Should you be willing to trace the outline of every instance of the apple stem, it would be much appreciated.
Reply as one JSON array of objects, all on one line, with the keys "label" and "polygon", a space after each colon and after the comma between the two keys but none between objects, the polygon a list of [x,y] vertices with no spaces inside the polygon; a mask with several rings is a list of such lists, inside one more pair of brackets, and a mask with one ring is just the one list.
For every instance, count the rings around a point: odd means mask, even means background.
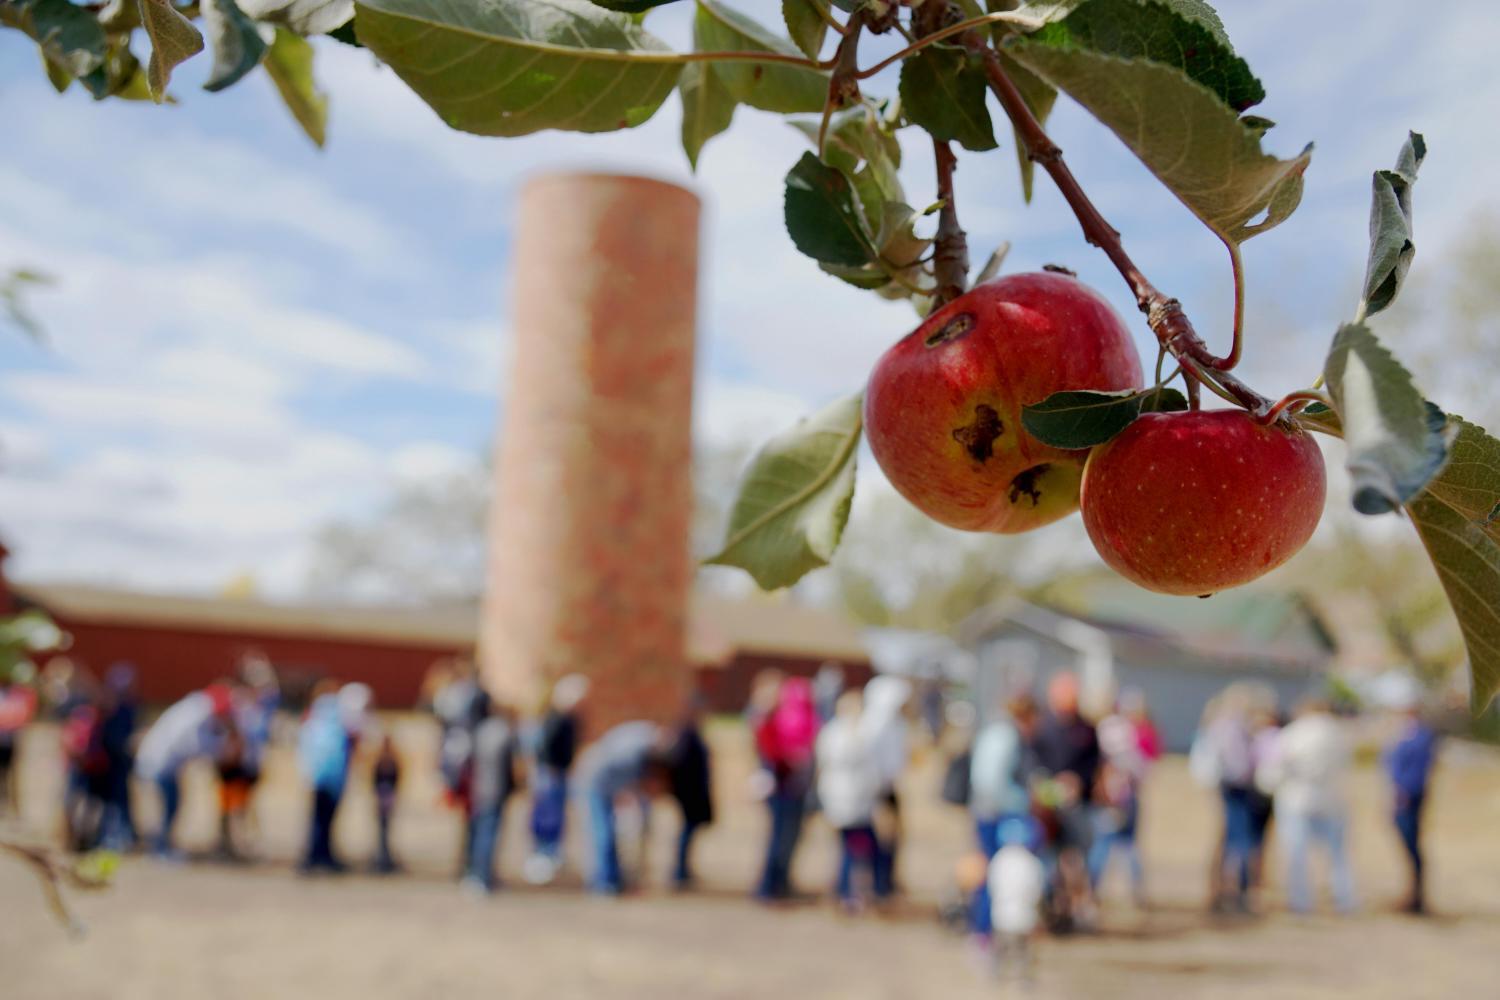
[{"label": "apple stem", "polygon": [[981,56],[990,86],[1027,149],[1029,158],[1047,171],[1077,218],[1087,241],[1102,250],[1129,285],[1158,342],[1178,359],[1187,375],[1190,401],[1196,408],[1199,382],[1224,398],[1256,414],[1264,414],[1272,403],[1224,369],[1239,357],[1239,332],[1229,359],[1216,358],[1196,332],[1178,300],[1164,294],[1149,281],[1126,252],[1119,235],[1090,200],[1063,159],[1063,152],[1047,135],[1004,68],[997,51],[975,32],[963,35],[964,46]]},{"label": "apple stem", "polygon": [[933,267],[936,284],[935,305],[940,306],[961,296],[967,289],[969,258],[966,234],[959,223],[953,190],[953,173],[956,167],[956,158],[948,142],[934,138],[933,143],[937,177],[937,196],[941,203],[938,226],[934,242]]},{"label": "apple stem", "polygon": [[1264,412],[1255,416],[1257,422],[1268,425],[1276,420],[1285,412],[1294,414],[1312,402],[1318,402],[1331,406],[1331,401],[1326,394],[1315,390],[1298,390],[1288,394],[1273,404]]}]

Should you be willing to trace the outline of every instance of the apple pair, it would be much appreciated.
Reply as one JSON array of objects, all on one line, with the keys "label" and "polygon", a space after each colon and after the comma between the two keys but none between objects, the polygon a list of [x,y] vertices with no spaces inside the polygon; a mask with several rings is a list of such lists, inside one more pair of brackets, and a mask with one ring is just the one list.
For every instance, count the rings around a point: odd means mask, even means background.
[{"label": "apple pair", "polygon": [[1278,425],[1263,426],[1240,408],[1142,414],[1111,440],[1090,450],[1070,451],[1045,445],[1022,429],[1022,408],[1065,390],[1113,391],[1141,388],[1142,371],[1125,325],[1102,297],[1071,276],[1045,272],[1008,276],[979,286],[938,310],[883,355],[870,378],[865,399],[865,430],[873,452],[893,487],[933,519],[959,529],[1015,534],[1059,520],[1081,506],[1087,533],[1104,561],[1124,576],[1149,590],[1199,596],[1250,581],[1284,562],[1304,545],[1317,525],[1326,494],[1322,454],[1308,433]]}]

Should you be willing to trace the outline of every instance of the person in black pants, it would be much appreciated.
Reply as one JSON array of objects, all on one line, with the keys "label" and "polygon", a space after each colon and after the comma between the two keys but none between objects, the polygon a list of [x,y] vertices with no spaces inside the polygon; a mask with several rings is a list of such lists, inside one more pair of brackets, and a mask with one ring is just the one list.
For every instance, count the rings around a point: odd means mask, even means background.
[{"label": "person in black pants", "polygon": [[690,888],[695,882],[690,859],[692,841],[697,831],[713,821],[710,761],[709,751],[701,732],[703,709],[701,699],[694,697],[689,703],[666,754],[670,789],[681,810],[682,822],[673,877],[674,886],[680,890]]}]

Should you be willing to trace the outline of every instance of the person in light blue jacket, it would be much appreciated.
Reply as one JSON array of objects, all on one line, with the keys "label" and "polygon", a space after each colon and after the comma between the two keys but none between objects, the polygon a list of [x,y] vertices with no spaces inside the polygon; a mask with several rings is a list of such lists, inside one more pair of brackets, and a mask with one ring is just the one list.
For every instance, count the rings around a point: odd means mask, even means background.
[{"label": "person in light blue jacket", "polygon": [[298,868],[305,873],[319,869],[342,873],[346,866],[334,856],[332,845],[332,829],[347,777],[352,742],[340,706],[337,683],[324,681],[317,686],[299,737],[298,758],[300,769],[314,791],[306,852]]},{"label": "person in light blue jacket", "polygon": [[[982,728],[975,739],[970,764],[969,808],[974,822],[978,844],[987,861],[993,859],[1000,846],[1000,830],[1007,819],[1031,823],[1029,777],[1035,766],[1028,747],[1037,720],[1037,707],[1030,695],[1022,694],[1010,699],[1003,713]],[[971,901],[970,928],[977,937],[987,940],[991,932],[991,903],[987,885],[981,884]]]}]

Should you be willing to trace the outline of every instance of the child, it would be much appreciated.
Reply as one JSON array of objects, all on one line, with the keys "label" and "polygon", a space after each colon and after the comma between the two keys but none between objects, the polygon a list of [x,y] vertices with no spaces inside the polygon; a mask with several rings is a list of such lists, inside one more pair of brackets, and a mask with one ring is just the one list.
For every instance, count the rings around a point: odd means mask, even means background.
[{"label": "child", "polygon": [[817,790],[824,816],[840,835],[841,857],[836,892],[841,905],[848,913],[857,911],[861,902],[854,883],[856,868],[867,873],[875,896],[882,899],[890,893],[876,862],[876,843],[873,819],[876,806],[879,778],[861,722],[863,702],[860,691],[847,691],[836,700],[833,718],[823,727],[815,745],[818,774]]},{"label": "child", "polygon": [[251,784],[248,771],[245,765],[246,742],[243,734],[237,727],[226,732],[218,758],[220,823],[217,856],[224,861],[237,861],[244,858],[236,844],[235,831],[241,824],[249,802]]},{"label": "child", "polygon": [[1030,847],[1037,840],[1035,823],[1025,819],[1016,818],[1003,821],[998,834],[1001,846],[989,864],[988,880],[997,973],[1008,963],[1014,965],[1022,979],[1029,982],[1032,976],[1030,943],[1040,922],[1040,912],[1046,881],[1043,863]]},{"label": "child", "polygon": [[372,867],[376,873],[386,874],[398,871],[400,867],[393,857],[390,847],[390,825],[400,778],[400,764],[391,735],[387,732],[382,738],[378,755],[372,769],[372,780],[376,805],[378,830],[378,842],[377,855]]}]

